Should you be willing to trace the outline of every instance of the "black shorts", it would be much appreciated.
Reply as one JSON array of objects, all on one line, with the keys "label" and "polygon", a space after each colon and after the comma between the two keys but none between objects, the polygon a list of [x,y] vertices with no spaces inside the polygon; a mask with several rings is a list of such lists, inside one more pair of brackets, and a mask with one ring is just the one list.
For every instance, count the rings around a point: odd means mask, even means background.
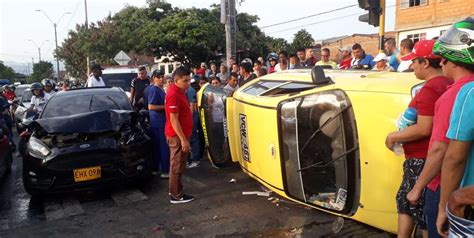
[{"label": "black shorts", "polygon": [[426,225],[424,217],[423,209],[424,205],[424,191],[417,205],[411,205],[407,199],[407,194],[411,191],[415,184],[424,166],[425,160],[416,158],[407,158],[403,165],[403,178],[400,187],[396,196],[397,210],[399,214],[406,214],[412,217],[420,229],[426,229]]}]

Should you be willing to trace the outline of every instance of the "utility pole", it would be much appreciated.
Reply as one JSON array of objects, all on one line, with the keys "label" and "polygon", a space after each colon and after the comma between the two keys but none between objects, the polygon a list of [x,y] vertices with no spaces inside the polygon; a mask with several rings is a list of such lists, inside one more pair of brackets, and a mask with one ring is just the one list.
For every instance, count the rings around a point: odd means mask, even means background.
[{"label": "utility pole", "polygon": [[379,53],[383,53],[384,51],[384,44],[385,38],[384,40],[385,28],[385,14],[386,0],[380,0],[380,5],[381,11],[379,19],[380,26],[379,24]]},{"label": "utility pole", "polygon": [[38,51],[39,59],[40,62],[41,60],[41,48],[44,44],[45,43],[50,41],[47,40],[43,41],[41,45],[38,45],[34,40],[30,39],[27,40],[31,42],[37,47]]},{"label": "utility pole", "polygon": [[57,24],[55,23],[52,25],[54,26],[55,40],[56,61],[57,65],[57,81],[60,81],[60,75],[59,62],[59,58],[57,54],[58,50],[57,35]]},{"label": "utility pole", "polygon": [[55,51],[56,55],[57,71],[57,80],[60,81],[59,63],[59,58],[57,54],[58,50],[57,35],[57,25],[66,14],[71,14],[71,12],[64,12],[63,14],[56,23],[48,16],[46,12],[40,9],[37,9],[36,12],[42,12],[48,19],[53,25],[54,29],[55,37],[55,43],[56,47]]},{"label": "utility pole", "polygon": [[[86,32],[88,29],[88,17],[87,4],[87,0],[84,0],[85,10],[85,22]],[[87,70],[86,68],[87,76],[88,78],[90,74],[90,60],[89,55],[87,52],[86,60],[86,64]]]},{"label": "utility pole", "polygon": [[[221,11],[225,11],[226,12],[221,12],[221,15],[225,13],[225,17],[221,16],[221,20],[225,20],[224,25],[225,23],[226,39],[226,58],[227,64],[229,63],[231,58],[236,59],[236,17],[235,0],[221,0],[221,6],[223,3],[223,7],[221,7]],[[229,69],[232,65],[228,65]]]}]

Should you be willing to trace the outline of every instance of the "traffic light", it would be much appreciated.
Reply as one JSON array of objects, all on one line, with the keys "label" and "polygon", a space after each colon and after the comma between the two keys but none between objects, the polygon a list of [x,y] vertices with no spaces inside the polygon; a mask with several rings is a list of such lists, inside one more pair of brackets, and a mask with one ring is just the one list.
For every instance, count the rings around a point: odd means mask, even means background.
[{"label": "traffic light", "polygon": [[382,13],[382,9],[380,5],[380,0],[358,0],[359,4],[359,7],[365,10],[368,10],[369,12],[360,16],[359,17],[359,21],[363,22],[367,22],[375,27],[378,27],[380,22],[380,16]]}]

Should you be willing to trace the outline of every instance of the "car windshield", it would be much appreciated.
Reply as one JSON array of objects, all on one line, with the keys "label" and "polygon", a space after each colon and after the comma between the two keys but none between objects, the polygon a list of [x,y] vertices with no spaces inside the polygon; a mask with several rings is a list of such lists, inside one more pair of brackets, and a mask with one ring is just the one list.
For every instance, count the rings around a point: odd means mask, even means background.
[{"label": "car windshield", "polygon": [[21,98],[21,103],[29,103],[31,102],[32,94],[30,90],[25,90],[23,93],[22,97]]},{"label": "car windshield", "polygon": [[69,95],[65,94],[52,97],[46,106],[40,118],[48,118],[64,116],[70,116],[76,114],[98,111],[109,110],[132,110],[129,102],[126,96],[123,92],[115,92],[111,93],[97,94],[89,94],[79,95],[75,94]]},{"label": "car windshield", "polygon": [[108,86],[115,87],[119,87],[123,89],[125,91],[130,91],[131,84],[131,80],[138,75],[136,74],[138,73],[104,73],[102,76],[104,83]]}]

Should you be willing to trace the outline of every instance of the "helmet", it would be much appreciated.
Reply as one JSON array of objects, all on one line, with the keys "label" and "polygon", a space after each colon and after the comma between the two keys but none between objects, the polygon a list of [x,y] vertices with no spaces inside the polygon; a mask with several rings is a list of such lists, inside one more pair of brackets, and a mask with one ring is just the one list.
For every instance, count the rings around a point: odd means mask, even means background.
[{"label": "helmet", "polygon": [[452,26],[438,39],[433,48],[433,53],[434,53],[454,63],[474,64],[474,19],[469,17],[464,20],[460,21],[456,23]]},{"label": "helmet", "polygon": [[4,90],[10,89],[10,86],[8,85],[4,85],[3,87],[3,91]]},{"label": "helmet", "polygon": [[267,60],[270,60],[268,61],[273,60],[278,60],[278,55],[275,53],[271,53],[267,56]]},{"label": "helmet", "polygon": [[43,85],[41,83],[37,82],[36,82],[32,84],[31,83],[30,90],[31,91],[33,92],[33,90],[38,90],[42,91],[43,89]]},{"label": "helmet", "polygon": [[252,59],[248,58],[246,58],[242,60],[241,63],[241,64],[244,63],[251,63],[249,64],[253,65],[253,63]]},{"label": "helmet", "polygon": [[41,83],[45,86],[49,86],[54,87],[55,85],[54,81],[50,79],[46,78],[44,79],[43,79]]}]

